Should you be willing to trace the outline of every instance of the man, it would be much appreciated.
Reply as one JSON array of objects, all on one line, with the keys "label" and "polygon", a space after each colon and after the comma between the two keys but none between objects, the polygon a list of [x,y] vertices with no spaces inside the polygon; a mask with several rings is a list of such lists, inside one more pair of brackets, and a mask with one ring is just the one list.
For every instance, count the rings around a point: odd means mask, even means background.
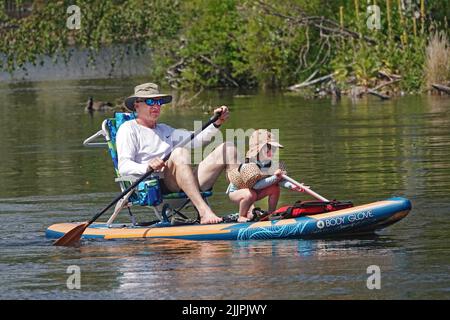
[{"label": "man", "polygon": [[[137,118],[126,122],[120,126],[116,138],[118,157],[118,171],[123,176],[135,175],[140,177],[151,168],[162,173],[161,188],[167,192],[177,192],[181,190],[185,192],[199,212],[202,224],[217,223],[221,221],[201,197],[200,190],[210,190],[223,170],[229,171],[237,166],[237,153],[233,144],[224,143],[215,148],[194,170],[190,164],[190,145],[172,150],[175,145],[192,132],[176,129],[158,122],[162,105],[170,103],[172,99],[170,95],[160,93],[158,85],[151,83],[146,83],[135,87],[135,94],[125,99],[125,106],[131,111],[137,111]],[[192,144],[195,148],[206,142],[210,142],[212,138],[219,130],[220,125],[226,121],[229,116],[229,112],[226,106],[219,107],[214,112],[222,112],[219,119],[194,138]],[[173,151],[168,161],[164,163],[162,159],[169,151]]]}]

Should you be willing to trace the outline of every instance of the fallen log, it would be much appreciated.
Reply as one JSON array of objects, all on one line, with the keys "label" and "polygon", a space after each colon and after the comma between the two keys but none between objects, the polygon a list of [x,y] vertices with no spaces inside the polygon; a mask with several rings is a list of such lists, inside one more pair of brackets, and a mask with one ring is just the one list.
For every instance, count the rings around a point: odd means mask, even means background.
[{"label": "fallen log", "polygon": [[288,90],[294,91],[308,86],[326,81],[332,79],[335,73],[334,73],[321,77],[315,79],[310,81],[306,81],[299,84],[293,85],[287,88],[290,89]]},{"label": "fallen log", "polygon": [[401,78],[396,78],[398,79],[394,79],[388,82],[383,83],[373,88],[372,90],[377,90],[381,89],[381,88],[386,86],[392,84],[401,80]]},{"label": "fallen log", "polygon": [[391,99],[390,98],[390,97],[386,95],[380,93],[372,89],[368,89],[367,92],[369,94],[371,94],[380,98],[383,100]]},{"label": "fallen log", "polygon": [[317,74],[319,70],[318,69],[314,71],[304,82],[307,82],[314,78],[316,74]]},{"label": "fallen log", "polygon": [[390,81],[383,83],[371,89],[368,88],[367,91],[368,94],[371,94],[380,98],[384,100],[390,99],[390,97],[381,93],[380,94],[377,90],[381,89],[381,88],[389,85],[399,81],[402,79],[400,78],[395,78]]},{"label": "fallen log", "polygon": [[399,75],[393,74],[389,74],[386,72],[381,70],[377,73],[381,76],[386,78],[390,80],[400,80],[402,77]]},{"label": "fallen log", "polygon": [[432,87],[440,92],[443,92],[450,95],[450,87],[439,84],[432,84]]}]

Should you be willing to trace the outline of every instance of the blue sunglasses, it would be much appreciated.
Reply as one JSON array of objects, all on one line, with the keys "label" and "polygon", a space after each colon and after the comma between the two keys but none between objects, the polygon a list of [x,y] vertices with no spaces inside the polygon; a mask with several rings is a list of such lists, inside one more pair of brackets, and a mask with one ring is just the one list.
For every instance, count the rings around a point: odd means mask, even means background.
[{"label": "blue sunglasses", "polygon": [[164,100],[162,99],[157,99],[147,98],[149,99],[139,100],[139,102],[145,102],[147,106],[152,106],[156,105],[161,106],[164,104]]}]

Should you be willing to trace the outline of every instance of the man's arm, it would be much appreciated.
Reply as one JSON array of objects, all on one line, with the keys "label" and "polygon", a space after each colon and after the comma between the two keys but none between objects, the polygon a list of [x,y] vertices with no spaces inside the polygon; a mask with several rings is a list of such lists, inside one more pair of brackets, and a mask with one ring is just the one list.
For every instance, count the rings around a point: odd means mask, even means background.
[{"label": "man's arm", "polygon": [[[210,142],[215,135],[219,132],[219,129],[212,124],[199,134],[188,144],[186,146],[190,148],[197,148],[202,146]],[[175,129],[172,134],[172,140],[175,145],[192,134],[192,132],[187,130],[181,129]]]},{"label": "man's arm", "polygon": [[137,137],[134,136],[132,131],[129,126],[122,125],[119,129],[117,133],[116,139],[116,143],[118,158],[118,170],[121,176],[128,176],[132,175],[136,176],[140,176],[146,173],[149,165],[145,163],[141,164],[134,161],[137,150],[138,144]]},{"label": "man's arm", "polygon": [[[215,135],[219,132],[219,126],[227,120],[229,116],[229,112],[228,107],[222,106],[214,110],[214,113],[221,112],[221,116],[215,123],[210,125],[203,131],[193,139],[193,140],[188,146],[191,148],[197,148],[202,146],[210,142]],[[193,133],[186,130],[181,129],[177,129],[172,132],[172,140],[176,143],[189,136]]]}]

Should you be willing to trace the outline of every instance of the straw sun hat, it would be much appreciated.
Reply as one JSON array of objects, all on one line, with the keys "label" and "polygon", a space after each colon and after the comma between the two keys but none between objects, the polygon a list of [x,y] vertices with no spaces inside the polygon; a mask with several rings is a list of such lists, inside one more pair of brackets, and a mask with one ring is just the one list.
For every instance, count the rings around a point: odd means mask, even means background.
[{"label": "straw sun hat", "polygon": [[256,157],[263,147],[267,144],[277,147],[283,148],[283,146],[277,142],[272,133],[265,129],[259,129],[255,131],[254,131],[249,140],[249,150],[246,155],[246,158],[252,158]]},{"label": "straw sun hat", "polygon": [[135,87],[134,94],[125,99],[125,106],[131,111],[135,112],[134,103],[137,98],[159,98],[163,99],[164,104],[172,102],[172,96],[168,94],[162,94],[159,90],[159,86],[153,83],[145,83]]}]

